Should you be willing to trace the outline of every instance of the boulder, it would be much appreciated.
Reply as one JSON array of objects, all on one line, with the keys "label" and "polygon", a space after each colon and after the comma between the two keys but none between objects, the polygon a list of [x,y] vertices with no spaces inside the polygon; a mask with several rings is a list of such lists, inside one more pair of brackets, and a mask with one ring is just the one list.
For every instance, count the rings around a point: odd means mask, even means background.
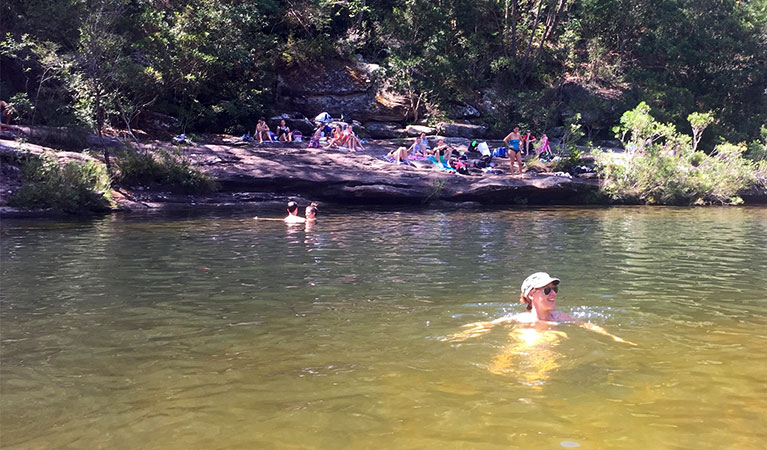
[{"label": "boulder", "polygon": [[308,118],[298,115],[291,116],[287,114],[283,114],[279,116],[272,117],[268,120],[268,124],[274,132],[281,120],[285,120],[287,126],[292,130],[299,130],[304,136],[308,135],[311,136],[315,129],[314,125]]},{"label": "boulder", "polygon": [[476,125],[463,123],[447,122],[441,122],[437,124],[437,132],[442,135],[446,136],[470,138],[480,138],[484,137],[487,131],[487,127],[483,125]]},{"label": "boulder", "polygon": [[278,76],[278,103],[286,109],[302,111],[312,117],[326,111],[334,117],[342,117],[347,121],[354,119],[364,122],[369,121],[400,121],[405,119],[409,113],[410,102],[406,96],[398,94],[375,82],[374,73],[379,69],[377,65],[356,61],[335,61],[325,61],[322,65],[286,71]]},{"label": "boulder", "polygon": [[427,126],[417,125],[408,125],[405,129],[407,136],[412,137],[416,137],[423,133],[427,135],[433,135],[437,132],[435,129]]},{"label": "boulder", "polygon": [[479,118],[481,115],[478,109],[468,104],[464,103],[454,103],[449,105],[448,105],[446,113],[449,118],[454,119],[470,119]]},{"label": "boulder", "polygon": [[390,122],[367,122],[363,125],[371,138],[378,139],[383,139],[398,138],[404,136],[405,131],[398,123]]}]

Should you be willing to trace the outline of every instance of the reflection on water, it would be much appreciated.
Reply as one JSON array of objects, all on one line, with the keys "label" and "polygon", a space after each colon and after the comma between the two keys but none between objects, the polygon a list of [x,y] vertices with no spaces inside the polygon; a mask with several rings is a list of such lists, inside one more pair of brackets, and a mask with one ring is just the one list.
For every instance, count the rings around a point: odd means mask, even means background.
[{"label": "reflection on water", "polygon": [[[575,209],[556,208],[461,212],[347,212],[325,215],[311,230],[242,216],[110,217],[89,222],[65,223],[4,220],[0,233],[0,444],[5,448],[379,448],[559,448],[564,441],[594,448],[761,448],[767,435],[767,386],[764,382],[767,338],[767,209],[694,209],[656,208]],[[522,279],[540,269],[562,278],[557,308],[639,344],[632,348],[570,324],[532,331],[505,325],[459,344],[443,341],[466,324],[522,311],[516,301]]]},{"label": "reflection on water", "polygon": [[560,360],[565,356],[555,350],[563,339],[568,335],[562,331],[548,329],[540,330],[533,328],[518,328],[509,334],[510,341],[498,355],[494,356],[489,370],[492,374],[507,375],[517,378],[524,384],[529,385],[540,390],[542,385],[560,366]]}]

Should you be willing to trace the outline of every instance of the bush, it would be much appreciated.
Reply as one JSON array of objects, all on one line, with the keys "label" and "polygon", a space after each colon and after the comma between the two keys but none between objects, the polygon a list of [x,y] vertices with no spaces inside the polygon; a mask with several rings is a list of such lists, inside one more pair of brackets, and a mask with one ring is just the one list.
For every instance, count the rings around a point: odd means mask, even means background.
[{"label": "bush", "polygon": [[743,201],[738,197],[738,193],[748,189],[757,182],[755,165],[741,156],[746,147],[740,145],[724,144],[719,146],[714,154],[708,156],[700,152],[691,152],[678,156],[673,156],[656,147],[643,154],[636,154],[624,165],[611,160],[604,155],[598,155],[598,163],[603,180],[602,191],[615,201],[633,203],[685,205],[698,204],[738,204]]},{"label": "bush", "polygon": [[28,156],[23,163],[24,184],[18,191],[9,198],[9,204],[18,207],[32,209],[51,209],[68,213],[91,212],[105,212],[111,209],[112,203],[110,180],[105,167],[101,162],[88,161],[83,164],[69,162],[63,165],[51,158]]},{"label": "bush", "polygon": [[178,152],[171,153],[163,150],[155,154],[151,152],[141,153],[133,151],[129,151],[117,156],[117,164],[119,168],[118,183],[125,186],[154,185],[165,186],[176,192],[187,193],[207,193],[216,191],[218,187],[215,181],[208,175],[192,167],[190,161]]},{"label": "bush", "polygon": [[557,172],[569,172],[575,167],[583,164],[582,153],[579,149],[574,146],[568,146],[569,150],[568,155],[560,159],[554,161],[552,165],[552,169]]}]

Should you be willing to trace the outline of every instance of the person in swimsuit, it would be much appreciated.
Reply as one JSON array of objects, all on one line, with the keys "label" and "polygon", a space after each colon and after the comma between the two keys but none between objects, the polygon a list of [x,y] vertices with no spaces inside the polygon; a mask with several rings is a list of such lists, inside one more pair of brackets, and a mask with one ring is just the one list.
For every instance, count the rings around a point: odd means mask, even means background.
[{"label": "person in swimsuit", "polygon": [[277,140],[285,142],[292,142],[292,137],[289,127],[287,127],[285,119],[282,119],[277,129]]},{"label": "person in swimsuit", "polygon": [[513,176],[515,172],[514,165],[517,161],[519,168],[519,173],[521,176],[522,172],[523,164],[521,156],[522,151],[520,146],[522,138],[519,132],[519,126],[516,127],[503,139],[510,151],[510,172]]},{"label": "person in swimsuit", "polygon": [[407,163],[409,149],[407,147],[401,146],[395,150],[390,151],[386,156],[388,158],[392,158],[395,162],[400,163],[404,162]]},{"label": "person in swimsuit", "polygon": [[531,130],[526,130],[526,134],[522,137],[522,141],[524,145],[524,155],[528,155],[530,154],[532,149],[533,149],[533,144],[536,140],[536,136],[532,135]]},{"label": "person in swimsuit", "polygon": [[557,297],[560,283],[560,279],[551,276],[545,272],[536,272],[525,279],[521,288],[520,303],[526,304],[526,312],[508,315],[492,321],[484,321],[472,323],[463,326],[463,331],[445,339],[449,341],[458,341],[485,334],[496,325],[503,323],[512,323],[523,324],[533,328],[549,329],[550,325],[569,322],[599,334],[607,336],[618,342],[636,346],[636,344],[625,340],[608,332],[603,328],[596,325],[578,320],[566,313],[555,310]]},{"label": "person in swimsuit", "polygon": [[427,142],[425,133],[421,133],[420,136],[416,137],[415,141],[408,150],[409,153],[418,156],[428,156],[429,154]]},{"label": "person in swimsuit", "polygon": [[269,127],[266,123],[265,118],[261,117],[258,121],[255,134],[256,134],[259,140],[259,144],[261,145],[266,137],[270,142],[274,142],[273,141]]}]

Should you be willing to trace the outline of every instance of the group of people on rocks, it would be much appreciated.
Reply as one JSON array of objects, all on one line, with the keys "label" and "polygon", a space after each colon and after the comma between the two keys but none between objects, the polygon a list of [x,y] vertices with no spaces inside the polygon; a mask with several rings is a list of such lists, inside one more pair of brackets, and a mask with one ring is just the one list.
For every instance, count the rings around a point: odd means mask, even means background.
[{"label": "group of people on rocks", "polygon": [[[402,146],[388,153],[385,158],[397,163],[405,163],[410,164],[410,160],[427,160],[432,162],[438,169],[450,172],[461,172],[461,169],[465,169],[465,155],[455,150],[441,138],[437,140],[437,144],[434,148],[430,148],[425,133],[421,133],[409,147]],[[452,155],[455,152],[457,156]]]},{"label": "group of people on rocks", "polygon": [[325,149],[334,148],[345,148],[352,152],[361,151],[365,151],[360,138],[354,133],[352,124],[337,124],[332,127],[326,123],[320,123],[315,130],[309,144],[309,148],[320,148],[324,137],[326,144],[321,147]]},{"label": "group of people on rocks", "polygon": [[257,139],[259,144],[261,144],[267,140],[271,143],[276,141],[281,142],[289,142],[298,141],[302,135],[298,130],[291,131],[283,118],[275,129],[276,133],[272,133],[271,129],[266,122],[266,119],[262,117],[258,121],[253,139]]},{"label": "group of people on rocks", "polygon": [[[465,153],[457,151],[443,139],[438,139],[436,147],[430,148],[426,133],[421,133],[410,146],[401,146],[385,155],[384,159],[392,162],[412,165],[411,161],[424,160],[430,161],[439,169],[447,172],[468,174],[468,162]],[[498,152],[491,152],[490,157],[495,156],[508,157],[510,175],[522,174],[524,170],[523,156],[535,155],[543,158],[552,157],[549,139],[545,132],[538,140],[529,129],[522,134],[518,125],[503,140],[505,147]],[[352,124],[333,122],[328,113],[322,113],[314,119],[317,126],[310,139],[308,148],[341,148],[353,152],[365,150],[361,140],[354,132]],[[276,129],[276,133],[272,133],[263,116],[258,122],[253,139],[258,139],[259,144],[267,141],[294,142],[297,131],[292,132],[283,118]],[[496,169],[495,173],[503,173]]]}]

